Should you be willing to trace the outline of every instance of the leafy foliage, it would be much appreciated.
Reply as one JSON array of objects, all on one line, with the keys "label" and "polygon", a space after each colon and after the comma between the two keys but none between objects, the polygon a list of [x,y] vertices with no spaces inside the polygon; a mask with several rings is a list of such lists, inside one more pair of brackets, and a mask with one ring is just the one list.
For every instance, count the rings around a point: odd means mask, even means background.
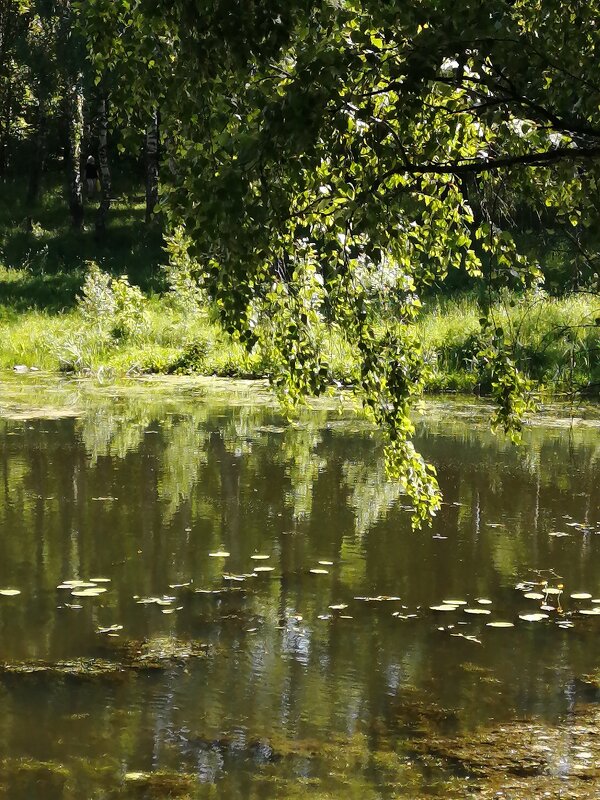
[{"label": "leafy foliage", "polygon": [[95,262],[90,262],[79,302],[79,307],[84,320],[93,328],[114,338],[130,337],[134,338],[143,332],[146,325],[146,298],[138,287],[130,284],[127,276],[113,278],[101,270]]}]

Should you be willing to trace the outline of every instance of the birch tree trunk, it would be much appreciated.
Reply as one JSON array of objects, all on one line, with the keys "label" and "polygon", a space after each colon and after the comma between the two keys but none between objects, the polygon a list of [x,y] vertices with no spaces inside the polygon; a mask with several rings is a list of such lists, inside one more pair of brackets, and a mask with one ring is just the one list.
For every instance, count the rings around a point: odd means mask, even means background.
[{"label": "birch tree trunk", "polygon": [[107,104],[106,97],[102,97],[99,102],[98,109],[98,160],[101,188],[101,196],[96,221],[96,235],[103,236],[106,231],[107,218],[111,200],[111,178],[108,157],[107,137],[108,133]]},{"label": "birch tree trunk", "polygon": [[149,223],[152,219],[154,210],[158,202],[159,180],[159,165],[158,156],[159,138],[158,113],[156,109],[153,109],[150,121],[146,130],[146,145],[145,149],[146,155],[146,222]]},{"label": "birch tree trunk", "polygon": [[4,102],[4,105],[1,112],[2,116],[0,123],[0,178],[4,176],[6,172],[8,164],[9,151],[12,119],[12,96],[8,95]]},{"label": "birch tree trunk", "polygon": [[81,75],[78,75],[75,83],[71,89],[68,108],[69,120],[69,205],[73,228],[82,229],[84,217],[81,162],[81,150],[84,128],[83,105],[83,94],[81,82]]},{"label": "birch tree trunk", "polygon": [[0,99],[2,118],[0,122],[0,176],[4,175],[7,163],[7,152],[9,143],[13,87],[12,83],[13,69],[7,56],[12,42],[12,21],[17,13],[14,4],[14,0],[0,0]]}]

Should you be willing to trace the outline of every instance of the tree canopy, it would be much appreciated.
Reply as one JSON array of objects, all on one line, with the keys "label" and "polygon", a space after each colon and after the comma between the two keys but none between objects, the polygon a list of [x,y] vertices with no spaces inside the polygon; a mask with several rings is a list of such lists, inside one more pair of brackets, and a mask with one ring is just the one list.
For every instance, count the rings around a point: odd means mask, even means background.
[{"label": "tree canopy", "polygon": [[435,472],[411,446],[410,402],[421,393],[425,365],[414,329],[422,292],[458,269],[481,281],[482,325],[489,343],[479,355],[487,364],[498,409],[493,423],[518,436],[530,387],[515,367],[506,334],[489,315],[489,291],[501,286],[532,287],[542,279],[537,263],[521,246],[518,231],[528,226],[535,237],[546,226],[563,225],[582,249],[598,221],[600,137],[599,3],[577,0],[566,6],[558,0],[417,0],[405,4],[388,0],[248,1],[230,0],[87,0],[78,9],[98,78],[110,85],[123,119],[159,107],[164,135],[164,159],[171,172],[163,190],[163,207],[179,243],[195,259],[198,279],[217,304],[227,325],[251,347],[258,339],[268,343],[278,367],[272,377],[281,397],[292,403],[305,394],[324,392],[329,382],[322,344],[331,327],[338,328],[361,357],[354,383],[371,416],[385,431],[389,470],[404,483],[421,522],[440,504]]}]

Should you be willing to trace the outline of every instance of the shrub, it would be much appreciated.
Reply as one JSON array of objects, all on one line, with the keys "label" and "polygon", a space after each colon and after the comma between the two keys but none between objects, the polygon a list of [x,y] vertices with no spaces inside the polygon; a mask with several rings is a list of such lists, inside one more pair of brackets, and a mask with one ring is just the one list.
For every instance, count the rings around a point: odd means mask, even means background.
[{"label": "shrub", "polygon": [[85,322],[100,332],[107,332],[115,339],[140,336],[145,330],[148,322],[146,310],[147,300],[139,288],[130,284],[126,275],[115,279],[101,270],[95,262],[88,262],[88,272],[78,302],[79,309]]},{"label": "shrub", "polygon": [[201,373],[205,371],[206,367],[206,360],[209,350],[209,346],[206,339],[198,339],[185,346],[180,356],[169,364],[167,371],[171,374],[186,374]]}]

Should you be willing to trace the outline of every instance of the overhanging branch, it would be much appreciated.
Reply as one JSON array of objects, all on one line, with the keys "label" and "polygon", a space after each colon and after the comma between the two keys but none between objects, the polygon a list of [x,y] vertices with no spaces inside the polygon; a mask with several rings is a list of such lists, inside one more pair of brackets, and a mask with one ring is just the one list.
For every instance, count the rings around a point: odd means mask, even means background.
[{"label": "overhanging branch", "polygon": [[459,160],[447,162],[432,162],[420,164],[403,164],[387,172],[379,179],[378,184],[382,183],[388,178],[398,174],[417,175],[431,174],[450,175],[480,174],[494,172],[517,166],[540,167],[551,165],[561,161],[592,160],[600,157],[600,146],[586,147],[560,147],[550,150],[534,152],[518,155],[484,159]]}]

